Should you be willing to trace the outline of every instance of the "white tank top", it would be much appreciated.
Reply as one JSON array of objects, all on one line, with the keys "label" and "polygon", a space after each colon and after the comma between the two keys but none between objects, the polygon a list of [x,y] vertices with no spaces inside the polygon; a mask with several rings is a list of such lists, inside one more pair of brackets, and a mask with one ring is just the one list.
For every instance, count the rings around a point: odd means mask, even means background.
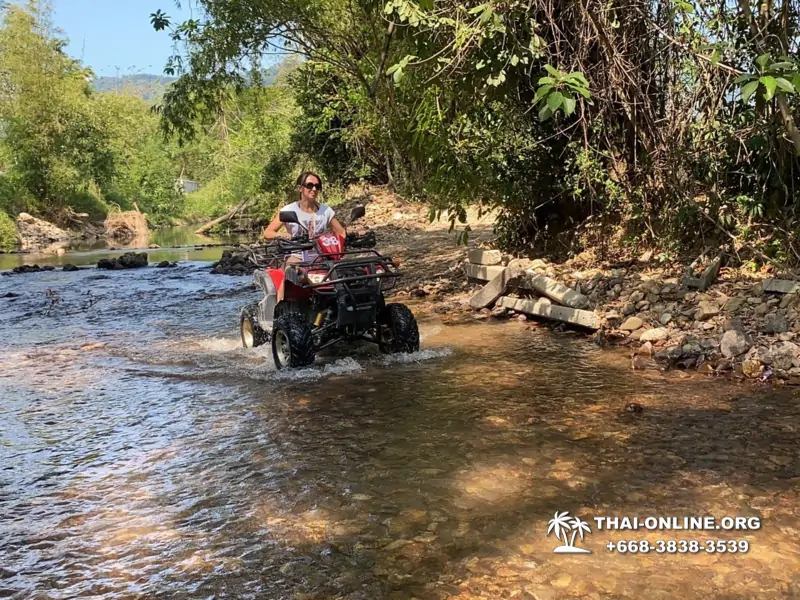
[{"label": "white tank top", "polygon": [[[310,239],[314,239],[325,232],[329,226],[335,214],[332,208],[324,204],[319,204],[317,211],[314,213],[307,213],[301,209],[298,202],[294,202],[281,209],[283,211],[291,211],[296,214],[300,223],[306,228]],[[305,261],[314,260],[318,255],[317,249],[291,254]],[[302,230],[298,225],[291,223],[283,223],[287,230],[292,236],[298,235]]]}]

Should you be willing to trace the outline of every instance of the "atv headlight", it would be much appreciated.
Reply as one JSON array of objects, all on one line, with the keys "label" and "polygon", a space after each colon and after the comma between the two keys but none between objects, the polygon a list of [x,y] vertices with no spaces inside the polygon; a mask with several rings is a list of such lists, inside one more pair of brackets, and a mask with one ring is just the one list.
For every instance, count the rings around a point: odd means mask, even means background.
[{"label": "atv headlight", "polygon": [[314,284],[318,284],[323,282],[327,274],[328,273],[309,273],[307,276],[310,283]]}]

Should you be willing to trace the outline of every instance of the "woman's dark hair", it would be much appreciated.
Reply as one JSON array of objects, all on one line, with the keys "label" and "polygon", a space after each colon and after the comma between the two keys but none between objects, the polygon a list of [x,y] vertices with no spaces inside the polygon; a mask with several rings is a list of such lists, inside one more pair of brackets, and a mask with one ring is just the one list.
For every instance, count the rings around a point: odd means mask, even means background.
[{"label": "woman's dark hair", "polygon": [[308,171],[303,171],[298,178],[296,184],[297,186],[301,186],[305,184],[309,176],[312,176],[316,178],[320,184],[320,190],[321,192],[322,181],[321,177],[314,172]]}]

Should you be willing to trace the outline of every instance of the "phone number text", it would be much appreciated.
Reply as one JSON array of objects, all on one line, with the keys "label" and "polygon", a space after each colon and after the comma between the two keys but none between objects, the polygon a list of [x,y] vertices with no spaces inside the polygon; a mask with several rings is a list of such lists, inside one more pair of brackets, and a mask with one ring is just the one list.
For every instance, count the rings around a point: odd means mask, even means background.
[{"label": "phone number text", "polygon": [[624,554],[642,554],[655,553],[678,554],[689,553],[693,554],[702,552],[719,554],[723,553],[738,554],[749,552],[749,542],[744,540],[660,540],[653,542],[646,540],[633,540],[627,541],[623,540],[616,542],[607,542],[606,547],[609,551]]}]

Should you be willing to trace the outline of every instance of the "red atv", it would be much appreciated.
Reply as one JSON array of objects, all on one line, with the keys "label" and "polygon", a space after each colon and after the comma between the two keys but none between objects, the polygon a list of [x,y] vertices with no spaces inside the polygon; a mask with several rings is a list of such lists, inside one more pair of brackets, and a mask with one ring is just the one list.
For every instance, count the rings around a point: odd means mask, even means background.
[{"label": "red atv", "polygon": [[[310,241],[306,230],[300,225],[304,232],[290,240],[280,239],[265,246],[274,252],[268,264],[254,272],[254,282],[266,295],[259,301],[243,308],[240,318],[241,339],[244,346],[250,348],[270,343],[276,368],[308,366],[313,363],[318,352],[337,343],[364,340],[376,343],[383,353],[416,352],[420,347],[418,326],[413,313],[402,303],[385,303],[384,292],[393,288],[401,274],[397,262],[372,249],[375,245],[374,231],[362,236],[351,232],[345,237],[334,234],[324,234]],[[286,255],[316,248],[319,255],[314,260],[292,264],[284,273],[283,265]],[[281,222],[299,224],[295,212],[281,211]],[[350,223],[365,215],[365,207],[357,206],[351,213]],[[284,282],[284,300],[277,302],[277,291]],[[251,258],[257,265],[264,263],[254,252]]]}]

